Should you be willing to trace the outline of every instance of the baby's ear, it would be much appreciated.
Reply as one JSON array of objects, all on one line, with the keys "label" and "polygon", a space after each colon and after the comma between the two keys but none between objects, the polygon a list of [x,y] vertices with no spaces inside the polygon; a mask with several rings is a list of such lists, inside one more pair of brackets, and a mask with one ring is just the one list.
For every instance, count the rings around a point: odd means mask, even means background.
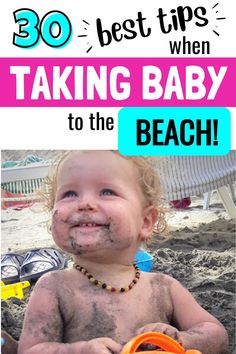
[{"label": "baby's ear", "polygon": [[153,228],[157,220],[158,215],[158,211],[155,207],[151,206],[149,206],[145,208],[143,215],[143,223],[140,234],[140,240],[144,242],[148,241],[151,237],[152,235]]}]

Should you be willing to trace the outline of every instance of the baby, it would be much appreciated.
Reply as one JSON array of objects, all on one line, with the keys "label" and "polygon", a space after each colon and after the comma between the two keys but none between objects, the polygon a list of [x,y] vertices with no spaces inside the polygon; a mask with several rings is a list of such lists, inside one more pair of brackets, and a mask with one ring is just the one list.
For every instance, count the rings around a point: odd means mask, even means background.
[{"label": "baby", "polygon": [[120,353],[124,344],[137,334],[148,331],[162,332],[181,342],[184,347],[197,349],[206,354],[215,354],[226,353],[228,341],[227,334],[223,326],[197,303],[192,296],[179,282],[167,275],[156,273],[142,273],[133,263],[134,257],[141,244],[150,240],[153,227],[160,215],[158,208],[159,183],[148,160],[142,157],[124,157],[114,151],[74,151],[66,154],[60,161],[56,169],[50,191],[49,206],[53,212],[51,229],[54,241],[61,249],[73,255],[74,266],[68,269],[48,273],[38,280],[30,299],[25,316],[22,334],[20,339],[18,353],[23,354],[101,354]]}]

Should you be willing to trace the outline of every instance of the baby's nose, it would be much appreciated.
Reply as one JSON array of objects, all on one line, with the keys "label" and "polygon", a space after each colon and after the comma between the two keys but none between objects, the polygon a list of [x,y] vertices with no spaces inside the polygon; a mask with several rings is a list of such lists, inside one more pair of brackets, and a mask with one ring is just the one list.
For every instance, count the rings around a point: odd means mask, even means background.
[{"label": "baby's nose", "polygon": [[78,210],[81,211],[91,211],[96,210],[97,206],[96,207],[96,202],[94,198],[90,196],[91,197],[87,196],[89,197],[83,197],[80,201],[79,199]]},{"label": "baby's nose", "polygon": [[78,207],[78,210],[81,211],[86,211],[91,210],[89,211],[95,210],[95,206],[90,203],[80,203]]}]

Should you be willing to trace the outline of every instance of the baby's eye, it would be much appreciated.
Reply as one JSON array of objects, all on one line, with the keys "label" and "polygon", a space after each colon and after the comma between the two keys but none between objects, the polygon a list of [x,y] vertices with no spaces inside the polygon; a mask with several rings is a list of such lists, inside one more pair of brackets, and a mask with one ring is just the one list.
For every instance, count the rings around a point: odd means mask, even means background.
[{"label": "baby's eye", "polygon": [[76,192],[71,190],[72,191],[68,191],[64,193],[62,198],[69,198],[77,196],[77,193]]},{"label": "baby's eye", "polygon": [[112,190],[110,189],[104,189],[99,193],[103,196],[112,196],[117,194]]}]

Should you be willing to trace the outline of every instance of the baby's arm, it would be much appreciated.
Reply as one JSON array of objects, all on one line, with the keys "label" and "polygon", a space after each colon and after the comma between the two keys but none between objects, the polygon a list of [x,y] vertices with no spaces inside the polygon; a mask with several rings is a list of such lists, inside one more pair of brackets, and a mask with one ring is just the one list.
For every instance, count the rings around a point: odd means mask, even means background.
[{"label": "baby's arm", "polygon": [[111,352],[119,353],[121,349],[120,345],[109,338],[99,338],[88,341],[80,341],[73,343],[63,343],[63,331],[64,329],[63,316],[60,310],[58,298],[56,292],[58,285],[58,280],[55,273],[54,275],[49,273],[39,279],[30,298],[25,315],[22,333],[20,339],[18,350],[18,354],[40,354],[44,353],[51,354],[110,354]]},{"label": "baby's arm", "polygon": [[170,336],[182,344],[187,349],[198,349],[204,354],[224,354],[227,352],[228,342],[228,336],[225,329],[216,318],[211,315],[198,304],[189,291],[184,288],[179,282],[170,277],[166,276],[167,279],[170,286],[170,292],[173,309],[173,319],[175,323],[175,327],[164,323],[151,323],[146,325],[138,330],[137,334],[149,331],[161,332]]},{"label": "baby's arm", "polygon": [[223,354],[227,352],[228,342],[228,336],[225,329],[218,320],[201,307],[187,289],[184,288],[178,281],[171,278],[171,288],[170,286],[174,315],[174,319],[178,328],[180,328],[180,332],[179,337],[185,348],[191,348],[198,349],[205,354]]}]

